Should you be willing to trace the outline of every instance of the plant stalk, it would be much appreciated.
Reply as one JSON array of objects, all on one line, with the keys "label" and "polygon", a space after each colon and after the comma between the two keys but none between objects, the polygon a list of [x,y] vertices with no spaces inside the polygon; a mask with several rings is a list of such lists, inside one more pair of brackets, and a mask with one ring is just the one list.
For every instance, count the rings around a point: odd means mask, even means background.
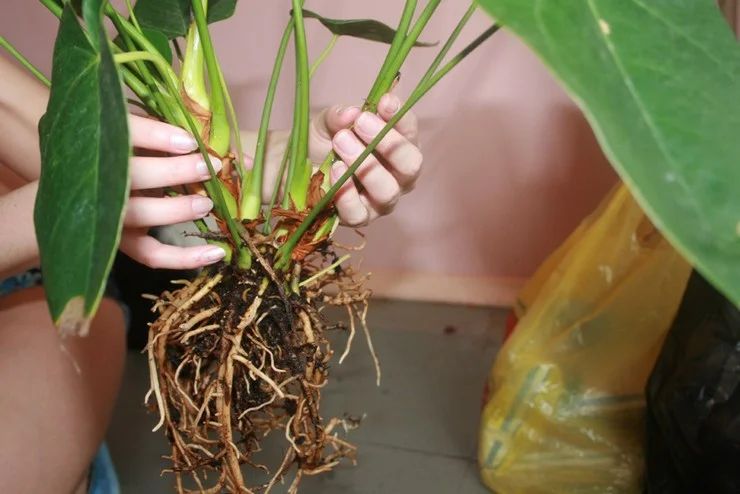
[{"label": "plant stalk", "polygon": [[422,11],[411,29],[401,44],[392,62],[383,70],[379,76],[380,80],[376,88],[376,92],[369,95],[368,100],[365,106],[365,111],[377,112],[377,105],[382,95],[389,91],[399,72],[410,52],[414,47],[418,39],[441,2],[441,0],[430,0]]},{"label": "plant stalk", "polygon": [[18,50],[4,37],[0,35],[0,48],[4,49],[18,62],[43,84],[47,87],[51,87],[51,81]]},{"label": "plant stalk", "polygon": [[389,71],[394,63],[400,49],[408,34],[408,32],[417,4],[417,0],[406,0],[403,12],[396,33],[376,79],[366,99],[366,108],[372,110],[376,108],[379,101],[382,96],[386,92],[381,88],[381,84],[384,79],[384,74]]},{"label": "plant stalk", "polygon": [[319,56],[311,66],[309,73],[309,79],[312,79],[316,71],[320,66],[327,58],[331,53],[337,42],[339,38],[339,35],[333,34],[330,41],[324,49]]},{"label": "plant stalk", "polygon": [[[245,175],[242,185],[242,197],[240,203],[240,211],[239,218],[251,220],[257,218],[261,209],[262,201],[262,191],[267,139],[277,87],[289,41],[294,29],[294,20],[291,18],[283,33],[275,60],[264,104],[258,133],[253,166],[252,170]],[[281,181],[279,177],[275,185],[275,191],[280,189]]]},{"label": "plant stalk", "polygon": [[211,121],[211,131],[209,143],[212,150],[220,157],[225,156],[229,150],[231,130],[226,112],[225,96],[219,75],[220,71],[219,66],[208,27],[206,13],[203,0],[192,0],[193,12],[199,35],[202,43],[205,60],[208,71],[208,76],[210,85]]},{"label": "plant stalk", "polygon": [[294,120],[292,133],[293,137],[288,168],[288,175],[285,195],[283,199],[283,207],[287,209],[293,203],[298,211],[305,208],[307,192],[312,168],[311,164],[307,157],[308,151],[309,111],[310,86],[307,42],[301,0],[293,0],[293,15],[295,34],[296,77],[294,115]]}]

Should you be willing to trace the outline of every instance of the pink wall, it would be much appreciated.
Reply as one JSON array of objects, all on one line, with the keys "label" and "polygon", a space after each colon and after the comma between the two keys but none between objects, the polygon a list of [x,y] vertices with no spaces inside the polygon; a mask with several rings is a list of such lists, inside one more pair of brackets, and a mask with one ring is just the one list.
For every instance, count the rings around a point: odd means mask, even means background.
[{"label": "pink wall", "polygon": [[[417,113],[421,121],[425,171],[415,192],[403,199],[395,213],[368,228],[370,241],[365,253],[364,267],[380,271],[402,271],[429,274],[510,278],[525,278],[595,204],[615,179],[582,116],[530,51],[510,35],[502,32],[470,57],[419,105]],[[244,128],[255,127],[278,40],[285,22],[289,1],[242,0],[237,17],[217,27],[215,38]],[[332,58],[316,73],[312,105],[315,110],[332,103],[360,103],[385,52],[382,45],[342,38]],[[25,0],[4,0],[0,15],[0,32],[46,70],[50,61],[54,21],[36,2]],[[373,2],[338,2],[334,0],[308,0],[307,7],[336,18],[371,17],[394,23],[402,4],[399,0],[377,0]],[[465,2],[445,2],[424,38],[442,41],[458,18]],[[401,78],[400,93],[408,91],[433,56],[433,50],[419,49]],[[292,64],[288,65],[276,108],[275,123],[286,127],[290,122]],[[308,31],[313,55],[318,54],[329,37],[318,24],[311,22]],[[481,14],[470,23],[470,39],[489,22]]]}]

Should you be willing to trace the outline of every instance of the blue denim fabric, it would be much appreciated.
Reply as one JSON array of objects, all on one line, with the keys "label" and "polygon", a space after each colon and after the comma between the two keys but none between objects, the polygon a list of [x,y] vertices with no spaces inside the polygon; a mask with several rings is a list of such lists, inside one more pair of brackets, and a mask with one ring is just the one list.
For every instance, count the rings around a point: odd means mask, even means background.
[{"label": "blue denim fabric", "polygon": [[120,494],[120,487],[118,478],[108,449],[104,442],[93,461],[91,469],[89,488],[89,494]]},{"label": "blue denim fabric", "polygon": [[40,270],[36,269],[32,269],[23,273],[0,281],[0,297],[7,295],[16,291],[40,285],[42,284],[42,278]]}]

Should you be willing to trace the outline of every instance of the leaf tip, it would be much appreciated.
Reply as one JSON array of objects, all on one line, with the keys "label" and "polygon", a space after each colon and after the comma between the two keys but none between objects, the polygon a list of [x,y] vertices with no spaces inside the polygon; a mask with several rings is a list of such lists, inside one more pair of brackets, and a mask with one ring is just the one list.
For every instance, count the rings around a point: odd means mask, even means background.
[{"label": "leaf tip", "polygon": [[61,314],[55,322],[60,332],[63,337],[70,336],[88,336],[91,319],[85,312],[85,301],[83,296],[78,296],[69,300]]}]

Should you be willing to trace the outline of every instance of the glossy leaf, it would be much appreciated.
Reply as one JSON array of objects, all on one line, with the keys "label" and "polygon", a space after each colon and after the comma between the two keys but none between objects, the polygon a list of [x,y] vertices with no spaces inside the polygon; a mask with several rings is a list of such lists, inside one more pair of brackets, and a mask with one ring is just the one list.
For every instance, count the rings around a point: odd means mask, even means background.
[{"label": "glossy leaf", "polygon": [[[309,10],[303,8],[303,14],[305,18],[316,19],[331,32],[338,36],[347,36],[379,42],[388,44],[392,43],[396,32],[393,28],[379,21],[367,19],[353,20],[340,20],[327,18]],[[415,42],[415,46],[422,47],[427,47],[436,45],[436,43],[419,42]]]},{"label": "glossy leaf", "polygon": [[190,0],[138,0],[134,7],[134,13],[141,26],[161,32],[170,39],[185,36],[190,23],[191,15]]},{"label": "glossy leaf", "polygon": [[71,6],[65,7],[54,49],[51,93],[46,113],[40,123],[42,167],[34,217],[46,293],[52,318],[64,333],[84,334],[100,302],[120,237],[123,210],[128,194],[128,172],[129,144],[126,109],[120,80],[102,23],[102,0],[85,0],[82,5],[88,33],[83,30]]},{"label": "glossy leaf", "polygon": [[519,0],[478,0],[493,17],[528,43],[555,73],[585,113],[609,159],[656,225],[680,252],[736,304],[740,304],[740,91],[740,48],[713,1],[637,0],[556,0],[527,2]]},{"label": "glossy leaf", "polygon": [[173,56],[169,41],[166,35],[159,31],[141,26],[144,35],[164,58],[171,64],[173,59]]},{"label": "glossy leaf", "polygon": [[207,19],[208,23],[213,23],[228,19],[234,14],[236,7],[237,0],[210,0],[207,13]]},{"label": "glossy leaf", "polygon": [[[192,19],[192,10],[191,6],[192,0],[138,0],[134,7],[134,12],[141,26],[161,32],[166,35],[169,39],[186,36],[189,25]],[[233,15],[235,11],[237,0],[210,0],[207,17],[208,23],[213,23],[227,19]]]}]

